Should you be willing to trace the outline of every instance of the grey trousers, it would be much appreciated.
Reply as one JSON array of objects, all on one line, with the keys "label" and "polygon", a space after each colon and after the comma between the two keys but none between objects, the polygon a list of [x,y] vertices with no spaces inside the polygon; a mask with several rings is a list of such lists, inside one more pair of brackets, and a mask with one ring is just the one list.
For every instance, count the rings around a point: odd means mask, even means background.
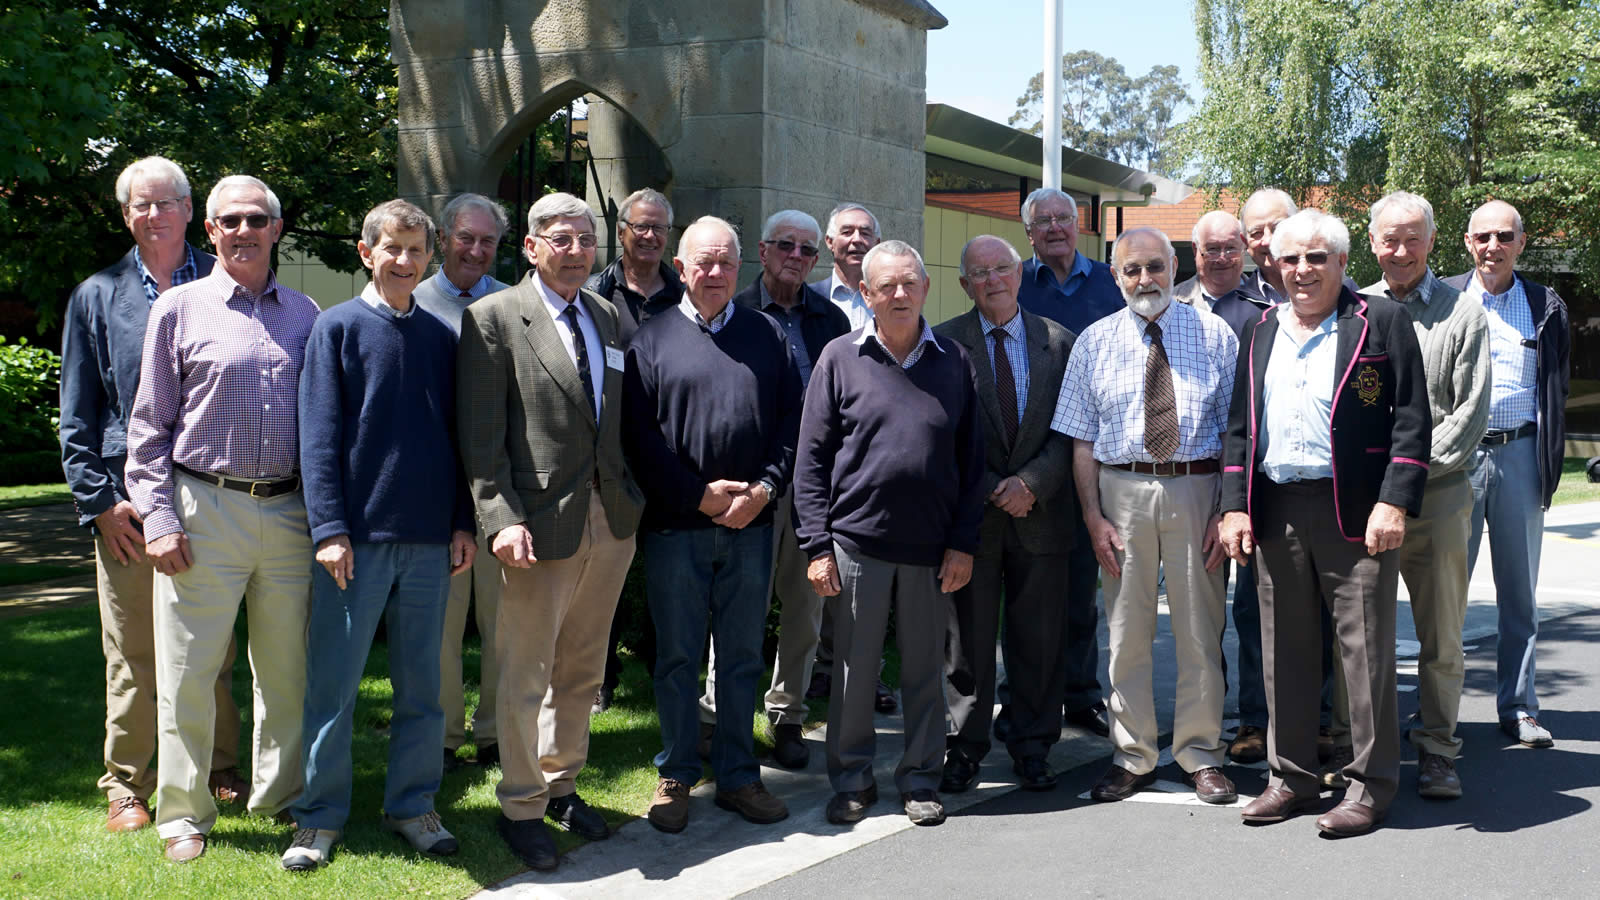
[{"label": "grey trousers", "polygon": [[897,642],[901,653],[901,689],[906,747],[894,774],[898,791],[937,790],[943,770],[945,710],[941,685],[949,596],[940,591],[937,567],[897,564],[854,554],[835,542],[834,553],[843,590],[828,601],[833,611],[835,670],[832,682],[826,746],[829,777],[835,792],[861,791],[875,783],[872,768],[875,754],[874,697],[890,608],[895,610]]}]

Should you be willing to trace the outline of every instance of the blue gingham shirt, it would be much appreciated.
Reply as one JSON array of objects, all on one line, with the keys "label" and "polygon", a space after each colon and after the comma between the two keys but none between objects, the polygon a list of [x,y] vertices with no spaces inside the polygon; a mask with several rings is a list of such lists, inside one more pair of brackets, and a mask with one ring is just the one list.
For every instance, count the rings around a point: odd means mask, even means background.
[{"label": "blue gingham shirt", "polygon": [[1503,294],[1489,294],[1475,273],[1463,293],[1469,297],[1479,299],[1487,313],[1491,362],[1490,430],[1514,429],[1537,418],[1537,353],[1535,346],[1524,346],[1524,341],[1533,342],[1538,334],[1521,276],[1514,275],[1511,287]]},{"label": "blue gingham shirt", "polygon": [[732,314],[735,304],[730,301],[725,304],[722,310],[708,322],[704,318],[695,307],[686,291],[678,304],[678,310],[692,322],[713,334],[717,334],[726,325]]},{"label": "blue gingham shirt", "polygon": [[1331,311],[1304,343],[1297,341],[1290,327],[1294,314],[1291,304],[1281,304],[1275,309],[1279,325],[1266,366],[1260,439],[1264,449],[1260,470],[1276,484],[1332,478],[1331,410],[1337,381],[1337,315]]},{"label": "blue gingham shirt", "polygon": [[[1094,459],[1109,465],[1157,461],[1145,448],[1145,367],[1149,352],[1148,322],[1127,308],[1090,325],[1077,340],[1068,362],[1051,425],[1052,429],[1074,438],[1094,442]],[[1170,461],[1183,462],[1219,458],[1229,410],[1238,353],[1238,339],[1222,318],[1175,301],[1157,318],[1171,370],[1180,435],[1179,446]]]},{"label": "blue gingham shirt", "polygon": [[792,307],[786,308],[774,300],[768,290],[764,281],[758,280],[760,296],[761,310],[776,320],[783,328],[789,340],[792,355],[800,374],[803,389],[808,383],[814,366],[805,345],[802,327],[805,314],[805,307],[803,295]]},{"label": "blue gingham shirt", "polygon": [[[927,347],[931,346],[942,351],[938,345],[932,330],[925,318],[920,320],[922,327],[918,342],[904,360],[900,361],[901,369],[909,369],[919,361]],[[863,326],[861,335],[853,342],[857,345],[865,344],[868,339],[875,341],[892,360],[898,358],[877,335],[875,329],[875,318],[871,318]]]},{"label": "blue gingham shirt", "polygon": [[1003,342],[1007,359],[1010,365],[1016,387],[1017,415],[1020,423],[1023,411],[1027,408],[1030,380],[1025,340],[1026,334],[1020,309],[1007,323],[998,326],[992,323],[980,312],[979,317],[991,367],[998,382],[998,372],[994,371],[995,351],[993,332],[999,330],[1007,335]]},{"label": "blue gingham shirt", "polygon": [[[185,243],[185,261],[171,275],[170,286],[175,287],[196,280],[199,276],[192,248]],[[148,303],[153,304],[160,294],[160,289],[156,280],[146,267],[136,245],[134,252],[135,262],[141,277],[141,283],[146,295]]]}]

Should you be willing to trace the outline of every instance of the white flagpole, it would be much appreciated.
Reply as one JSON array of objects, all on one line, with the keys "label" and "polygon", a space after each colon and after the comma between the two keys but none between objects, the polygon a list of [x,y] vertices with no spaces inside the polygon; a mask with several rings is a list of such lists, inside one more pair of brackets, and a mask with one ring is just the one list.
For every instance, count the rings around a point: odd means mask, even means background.
[{"label": "white flagpole", "polygon": [[1041,179],[1043,186],[1060,189],[1061,185],[1062,133],[1062,33],[1064,0],[1044,0],[1044,57],[1042,70],[1043,106],[1043,171]]}]

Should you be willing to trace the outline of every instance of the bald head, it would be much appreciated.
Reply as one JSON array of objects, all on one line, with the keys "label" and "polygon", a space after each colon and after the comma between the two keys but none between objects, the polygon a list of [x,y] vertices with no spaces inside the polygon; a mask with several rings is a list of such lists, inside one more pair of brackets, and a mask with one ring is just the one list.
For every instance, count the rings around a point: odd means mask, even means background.
[{"label": "bald head", "polygon": [[707,216],[695,221],[683,232],[673,264],[683,281],[686,293],[694,306],[708,321],[719,313],[732,296],[740,265],[740,247],[737,233],[729,223],[719,218]]},{"label": "bald head", "polygon": [[1518,210],[1510,204],[1500,200],[1492,200],[1478,208],[1470,218],[1465,240],[1466,249],[1473,260],[1477,279],[1490,293],[1503,293],[1511,287],[1517,261],[1526,244],[1522,218]]},{"label": "bald head", "polygon": [[1255,263],[1276,289],[1282,290],[1282,285],[1270,255],[1270,245],[1274,231],[1280,223],[1298,211],[1290,195],[1277,188],[1263,188],[1253,193],[1241,208],[1240,216],[1246,237],[1247,249]]}]

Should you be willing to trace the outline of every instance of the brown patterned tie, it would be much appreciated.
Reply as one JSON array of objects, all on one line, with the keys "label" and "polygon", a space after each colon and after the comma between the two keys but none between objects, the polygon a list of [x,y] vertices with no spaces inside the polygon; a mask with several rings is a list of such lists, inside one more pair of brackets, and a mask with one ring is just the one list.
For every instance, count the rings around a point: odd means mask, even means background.
[{"label": "brown patterned tie", "polygon": [[1170,364],[1164,346],[1160,327],[1152,321],[1147,327],[1150,343],[1145,373],[1145,448],[1158,463],[1169,460],[1179,447],[1179,431]]},{"label": "brown patterned tie", "polygon": [[1014,373],[1005,350],[1004,342],[1008,335],[1006,331],[996,328],[991,331],[994,341],[994,363],[997,400],[1006,436],[1006,444],[1008,448],[1014,446],[1019,425],[1018,400]]}]

